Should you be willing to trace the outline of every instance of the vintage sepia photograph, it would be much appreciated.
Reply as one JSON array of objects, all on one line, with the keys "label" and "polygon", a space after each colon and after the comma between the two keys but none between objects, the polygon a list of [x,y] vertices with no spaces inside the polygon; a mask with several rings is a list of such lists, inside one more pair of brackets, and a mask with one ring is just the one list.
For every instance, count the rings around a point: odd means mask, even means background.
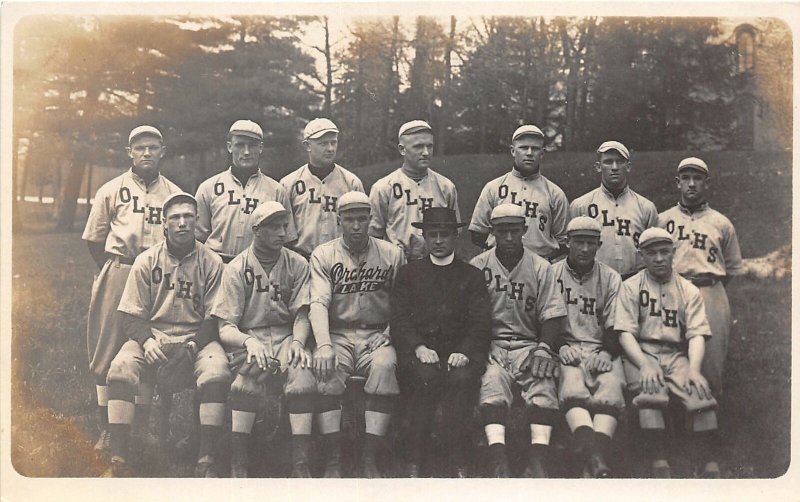
[{"label": "vintage sepia photograph", "polygon": [[[530,477],[568,480],[584,491],[598,480],[647,480],[667,490],[682,480],[710,480],[703,490],[731,490],[724,480],[785,481],[791,458],[793,110],[796,9],[714,4],[676,9],[640,4],[536,9],[543,4],[168,4],[12,4],[3,4],[2,173],[4,474],[21,483],[107,478],[172,478],[261,479],[300,478],[391,480],[406,490],[451,478],[483,479],[490,486],[537,487]],[[631,497],[649,485],[622,484],[619,493]],[[281,490],[312,485],[292,479]]]}]

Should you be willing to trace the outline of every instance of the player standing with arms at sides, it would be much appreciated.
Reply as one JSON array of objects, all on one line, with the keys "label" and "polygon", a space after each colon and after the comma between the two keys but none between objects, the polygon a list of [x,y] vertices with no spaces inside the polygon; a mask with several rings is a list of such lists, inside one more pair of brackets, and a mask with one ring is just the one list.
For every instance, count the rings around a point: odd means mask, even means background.
[{"label": "player standing with arms at sides", "polygon": [[491,234],[490,216],[494,208],[505,203],[511,203],[522,207],[526,222],[527,232],[523,238],[523,244],[528,249],[552,262],[566,253],[566,231],[569,203],[562,189],[541,174],[541,161],[545,153],[545,134],[535,125],[523,125],[515,130],[512,136],[511,154],[514,158],[514,166],[510,172],[487,183],[484,187],[476,204],[469,227],[473,243],[485,250],[495,245],[495,238]]},{"label": "player standing with arms at sides", "polygon": [[423,222],[411,224],[421,229],[430,253],[428,257],[410,262],[399,270],[391,298],[391,334],[398,353],[400,379],[404,394],[409,396],[410,441],[406,448],[409,464],[408,477],[418,477],[421,465],[427,460],[426,448],[431,442],[431,431],[437,405],[442,402],[443,422],[442,428],[453,474],[457,477],[467,477],[467,450],[469,443],[469,427],[475,395],[486,364],[491,328],[489,300],[481,271],[455,257],[454,251],[459,227],[466,225],[457,221],[455,212],[448,208],[429,208],[423,215]]},{"label": "player standing with arms at sides", "polygon": [[308,462],[316,389],[316,382],[311,369],[311,357],[305,348],[311,334],[311,328],[308,318],[309,290],[309,265],[303,257],[283,246],[287,233],[289,214],[281,204],[275,201],[268,201],[260,204],[253,214],[253,241],[249,248],[233,259],[224,269],[220,290],[211,313],[219,322],[219,332],[222,345],[235,356],[246,354],[246,358],[238,365],[230,391],[230,403],[232,411],[231,477],[247,477],[248,455],[251,433],[260,401],[264,395],[268,378],[286,379],[283,388],[286,396],[292,439],[293,477],[310,477]]},{"label": "player standing with arms at sides", "polygon": [[677,205],[659,215],[659,226],[666,229],[676,242],[675,270],[698,287],[702,295],[713,337],[707,341],[702,370],[718,399],[722,399],[723,391],[722,385],[731,324],[731,310],[725,287],[732,277],[742,273],[742,259],[736,230],[729,219],[709,206],[706,198],[710,180],[708,167],[702,159],[691,157],[683,160],[679,163],[676,183],[681,197]]},{"label": "player standing with arms at sides", "polygon": [[594,167],[601,177],[601,186],[572,201],[570,205],[570,217],[587,216],[600,222],[602,229],[601,237],[603,244],[597,252],[596,259],[612,268],[622,275],[623,280],[638,272],[643,266],[638,258],[637,248],[639,236],[645,229],[656,226],[658,222],[658,211],[653,203],[630,188],[628,182],[631,167],[630,154],[625,145],[616,141],[605,141],[597,150],[597,160]]},{"label": "player standing with arms at sides", "polygon": [[182,358],[187,364],[185,370],[188,377],[196,381],[200,404],[200,435],[199,458],[195,472],[196,477],[217,477],[214,468],[214,448],[218,442],[224,424],[230,377],[227,358],[218,340],[217,323],[209,314],[221,281],[223,264],[219,256],[194,239],[196,204],[194,197],[186,193],[174,193],[163,202],[165,240],[137,257],[126,282],[119,308],[129,339],[112,361],[108,374],[109,396],[109,425],[111,434],[112,476],[124,475],[127,471],[126,462],[131,424],[135,414],[133,398],[138,382],[148,373],[154,373],[159,366],[175,358]]},{"label": "player standing with arms at sides", "polygon": [[317,118],[310,121],[305,127],[303,144],[308,154],[308,163],[281,179],[281,184],[289,195],[294,219],[298,233],[298,240],[294,249],[308,259],[316,246],[342,236],[337,217],[337,200],[345,193],[351,191],[364,192],[363,184],[358,177],[335,162],[338,145],[339,128],[331,121],[324,118]]},{"label": "player standing with arms at sides", "polygon": [[601,244],[601,224],[590,217],[578,216],[570,221],[567,228],[569,252],[567,258],[553,265],[554,274],[567,309],[567,331],[564,337],[565,344],[560,348],[561,372],[559,380],[559,396],[562,408],[566,411],[566,420],[576,442],[585,468],[591,477],[602,478],[610,476],[610,470],[606,462],[611,450],[611,441],[617,428],[618,418],[625,407],[623,391],[625,380],[622,363],[613,330],[615,302],[621,283],[620,275],[609,266],[594,259]]},{"label": "player standing with arms at sides", "polygon": [[492,309],[492,337],[488,365],[481,381],[480,398],[480,412],[488,442],[493,477],[510,477],[510,472],[505,447],[505,431],[508,413],[514,397],[512,390],[514,382],[521,387],[531,431],[531,444],[525,477],[545,477],[552,429],[560,416],[557,392],[558,355],[553,349],[559,346],[565,326],[566,307],[557,286],[551,265],[544,259],[523,246],[522,240],[527,230],[525,211],[520,205],[500,204],[492,210],[490,222],[497,245],[474,258],[470,263],[483,271]]},{"label": "player standing with arms at sides", "polygon": [[[87,319],[87,345],[91,372],[96,384],[98,410],[102,431],[94,448],[100,452],[109,449],[107,372],[112,360],[127,339],[117,308],[132,264],[137,255],[164,240],[162,203],[169,194],[181,191],[179,187],[160,174],[159,166],[166,150],[161,132],[153,126],[143,125],[135,128],[129,133],[127,152],[132,161],[132,166],[128,171],[106,183],[97,191],[83,235],[93,259],[100,269],[94,280]],[[137,432],[145,431],[153,392],[153,383],[149,382],[138,389],[136,401],[141,410],[137,413]]]},{"label": "player standing with arms at sides", "polygon": [[309,315],[317,347],[314,357],[314,370],[319,382],[319,392],[317,414],[318,428],[323,437],[326,464],[325,477],[340,477],[341,431],[341,399],[348,375],[359,374],[367,377],[364,388],[366,394],[365,411],[366,432],[361,461],[362,477],[373,478],[382,476],[376,464],[376,453],[387,432],[394,397],[400,392],[395,373],[397,362],[395,350],[391,345],[388,326],[390,293],[398,270],[406,262],[402,251],[394,244],[369,236],[370,204],[368,196],[360,192],[348,192],[339,199],[339,217],[343,232],[342,237],[319,246],[311,254],[310,310]]},{"label": "player standing with arms at sides", "polygon": [[385,239],[401,248],[409,261],[424,257],[427,253],[421,229],[411,227],[412,223],[422,221],[422,215],[425,210],[432,207],[446,207],[454,210],[460,220],[456,188],[452,181],[430,169],[430,160],[433,155],[434,143],[432,128],[426,121],[415,120],[405,123],[400,127],[398,135],[398,149],[403,158],[402,166],[385,177],[375,182],[370,191],[370,200],[372,207],[372,218],[369,229],[370,236]]},{"label": "player standing with arms at sides", "polygon": [[632,403],[638,410],[642,439],[649,451],[654,477],[661,478],[671,477],[666,448],[667,442],[663,412],[671,395],[680,400],[687,412],[691,427],[696,436],[692,443],[695,455],[703,466],[702,477],[717,478],[721,475],[716,461],[718,448],[716,404],[706,380],[701,372],[706,340],[711,334],[701,294],[693,284],[673,271],[674,243],[668,232],[658,227],[645,230],[640,237],[639,249],[646,268],[624,282],[617,297],[614,326],[626,358],[624,365],[627,383],[634,396]]},{"label": "player standing with arms at sides", "polygon": [[[226,170],[204,181],[198,188],[196,196],[198,205],[196,232],[197,239],[219,254],[226,264],[251,244],[253,238],[252,229],[253,213],[260,203],[271,200],[280,202],[291,213],[291,206],[287,192],[278,182],[262,173],[258,165],[263,148],[263,131],[259,125],[249,120],[238,120],[230,128],[227,140],[227,148],[231,156],[232,165]],[[291,246],[297,238],[293,217],[289,219],[287,245]]]}]

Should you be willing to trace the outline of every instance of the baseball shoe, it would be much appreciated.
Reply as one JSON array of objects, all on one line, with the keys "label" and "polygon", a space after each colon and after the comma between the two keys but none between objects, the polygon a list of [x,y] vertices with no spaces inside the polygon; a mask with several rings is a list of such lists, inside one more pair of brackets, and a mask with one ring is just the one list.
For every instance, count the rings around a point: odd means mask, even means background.
[{"label": "baseball shoe", "polygon": [[151,432],[149,429],[142,429],[138,430],[134,429],[131,436],[131,444],[139,444],[146,448],[144,449],[151,450],[159,449],[161,446],[161,441],[159,437]]},{"label": "baseball shoe", "polygon": [[462,466],[457,466],[454,470],[454,477],[457,478],[469,478],[469,473],[467,468]]},{"label": "baseball shoe", "polygon": [[653,478],[660,479],[671,479],[671,470],[668,461],[663,459],[661,459],[653,462],[652,468]]},{"label": "baseball shoe", "polygon": [[413,463],[413,462],[408,464],[406,474],[408,478],[419,478],[420,476],[420,465],[417,463]]},{"label": "baseball shoe", "polygon": [[218,478],[219,476],[214,467],[214,462],[213,458],[207,455],[200,459],[197,463],[195,468],[194,477],[199,478]]},{"label": "baseball shoe", "polygon": [[290,478],[312,478],[309,467],[307,463],[303,461],[294,463]]},{"label": "baseball shoe", "polygon": [[706,463],[703,470],[699,473],[698,477],[705,479],[720,479],[721,475],[719,465],[717,462],[713,461]]},{"label": "baseball shoe", "polygon": [[489,445],[490,458],[491,460],[491,477],[498,478],[507,478],[511,477],[511,474],[504,444],[498,444]]},{"label": "baseball shoe", "polygon": [[114,456],[111,460],[111,464],[109,468],[103,473],[102,477],[107,478],[125,478],[131,476],[131,472],[126,462],[122,457]]},{"label": "baseball shoe", "polygon": [[611,471],[609,467],[606,463],[603,457],[599,453],[595,453],[590,456],[588,463],[588,467],[589,473],[592,478],[607,478],[611,476]]},{"label": "baseball shoe", "polygon": [[94,445],[94,450],[99,453],[105,453],[109,451],[110,445],[110,433],[107,429],[101,430],[101,432],[97,441]]},{"label": "baseball shoe", "polygon": [[547,478],[547,475],[543,465],[540,459],[530,459],[530,460],[523,474],[523,477],[530,478]]},{"label": "baseball shoe", "polygon": [[231,478],[248,478],[248,446],[247,441],[249,438],[243,434],[233,433],[231,440]]}]

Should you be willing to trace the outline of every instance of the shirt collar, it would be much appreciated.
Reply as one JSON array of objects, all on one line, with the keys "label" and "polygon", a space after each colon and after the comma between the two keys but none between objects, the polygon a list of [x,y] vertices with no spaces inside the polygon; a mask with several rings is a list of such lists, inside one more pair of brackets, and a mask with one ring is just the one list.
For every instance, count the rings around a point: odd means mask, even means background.
[{"label": "shirt collar", "polygon": [[663,285],[671,283],[676,273],[673,268],[670,275],[666,280],[660,280],[656,278],[646,269],[644,269],[647,278],[651,281]]},{"label": "shirt collar", "polygon": [[[229,166],[227,172],[229,176],[232,180],[238,184],[240,184],[240,183],[237,177],[233,174],[232,170],[232,166]],[[260,167],[259,167],[254,174],[249,177],[248,181],[254,178],[260,178],[263,174],[260,169]]]},{"label": "shirt collar", "polygon": [[197,241],[195,241],[191,251],[186,255],[182,258],[178,258],[178,257],[173,251],[174,247],[170,245],[169,239],[164,240],[168,255],[177,260],[182,261],[187,258],[191,256],[197,252]]},{"label": "shirt collar", "polygon": [[709,203],[706,201],[699,206],[694,212],[690,211],[682,202],[678,202],[678,206],[679,210],[685,214],[690,215],[697,213],[703,212],[709,208]]},{"label": "shirt collar", "polygon": [[[306,171],[310,176],[317,177],[317,179],[319,179],[314,173],[309,162],[303,166]],[[324,179],[326,179],[334,174],[338,168],[338,164],[334,163],[333,169],[331,171]]]},{"label": "shirt collar", "polygon": [[145,185],[144,179],[133,171],[132,167],[128,170],[133,180],[140,185],[146,188],[153,185],[159,181],[161,176],[159,171],[157,175],[149,185]]},{"label": "shirt collar", "polygon": [[604,184],[601,183],[600,188],[601,186],[601,191],[605,194],[611,199],[617,199],[621,198],[629,193],[630,189],[629,190],[629,186],[627,183],[626,185],[620,193],[618,197],[615,197],[613,193],[609,190],[607,188]]},{"label": "shirt collar", "polygon": [[359,256],[364,253],[367,252],[372,244],[372,237],[368,235],[368,243],[367,245],[361,253],[357,253],[353,252],[347,244],[343,236],[342,236],[341,240],[343,248],[350,254],[354,256]]},{"label": "shirt collar", "polygon": [[526,181],[535,180],[541,177],[541,166],[539,171],[538,172],[528,176],[523,176],[520,171],[517,170],[516,166],[512,166],[512,170],[511,171],[512,175],[513,175],[521,179]]},{"label": "shirt collar", "polygon": [[593,274],[597,267],[597,261],[595,260],[592,267],[588,272],[581,276],[579,273],[570,266],[567,258],[564,259],[565,267],[572,276],[579,280],[584,277],[588,277]]},{"label": "shirt collar", "polygon": [[429,256],[432,263],[437,266],[446,266],[451,264],[454,260],[454,252],[448,256],[444,258],[440,258],[436,257],[431,254]]}]

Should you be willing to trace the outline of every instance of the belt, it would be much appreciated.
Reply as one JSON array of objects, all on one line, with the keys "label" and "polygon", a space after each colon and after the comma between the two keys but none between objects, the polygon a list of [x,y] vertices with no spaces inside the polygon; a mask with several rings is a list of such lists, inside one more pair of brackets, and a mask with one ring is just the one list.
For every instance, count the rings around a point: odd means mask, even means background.
[{"label": "belt", "polygon": [[108,259],[125,265],[132,265],[136,259],[133,257],[121,256],[117,255],[108,255]]},{"label": "belt", "polygon": [[697,287],[708,287],[713,286],[721,280],[719,277],[712,275],[702,275],[704,276],[690,277],[685,277],[689,280]]},{"label": "belt", "polygon": [[331,329],[360,329],[381,330],[385,329],[388,325],[388,323],[375,323],[371,324],[367,323],[331,323]]},{"label": "belt", "polygon": [[494,340],[499,341],[507,341],[511,342],[516,341],[527,341],[534,342],[538,341],[532,338],[520,336],[499,336],[494,338]]}]

